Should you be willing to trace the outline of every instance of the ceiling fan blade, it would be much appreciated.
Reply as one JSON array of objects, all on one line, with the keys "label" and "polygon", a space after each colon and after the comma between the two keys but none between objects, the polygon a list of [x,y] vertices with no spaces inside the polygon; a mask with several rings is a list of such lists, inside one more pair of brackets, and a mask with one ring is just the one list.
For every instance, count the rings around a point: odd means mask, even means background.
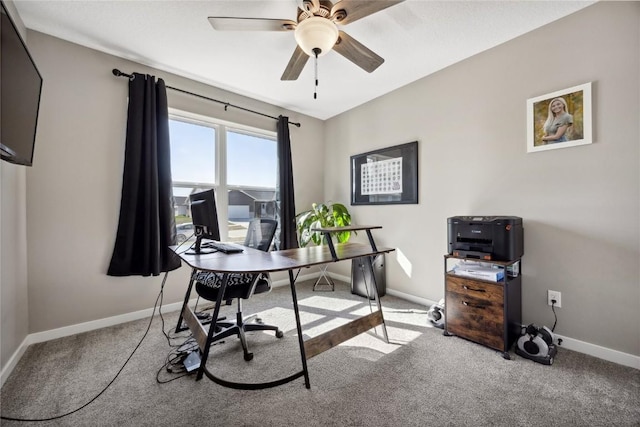
[{"label": "ceiling fan blade", "polygon": [[208,19],[213,28],[220,31],[289,31],[295,29],[297,23],[291,20],[285,19],[248,18],[224,17],[209,17]]},{"label": "ceiling fan blade", "polygon": [[281,80],[285,81],[290,80],[296,80],[299,76],[305,65],[309,57],[298,45],[296,48],[281,78]]},{"label": "ceiling fan blade", "polygon": [[405,0],[342,0],[332,6],[331,15],[335,22],[344,25],[355,21],[361,18],[365,17],[404,1]]},{"label": "ceiling fan blade", "polygon": [[333,49],[340,54],[369,73],[373,72],[376,69],[384,62],[384,59],[344,32],[339,30],[339,37]]}]

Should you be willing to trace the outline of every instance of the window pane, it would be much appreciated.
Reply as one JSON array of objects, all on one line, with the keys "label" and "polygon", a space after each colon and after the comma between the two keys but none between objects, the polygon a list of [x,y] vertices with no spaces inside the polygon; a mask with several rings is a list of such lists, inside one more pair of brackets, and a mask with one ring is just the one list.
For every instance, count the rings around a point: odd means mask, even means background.
[{"label": "window pane", "polygon": [[215,128],[170,119],[169,123],[171,147],[171,163],[172,181],[179,182],[215,183],[215,162],[216,158],[215,141]]},{"label": "window pane", "polygon": [[229,205],[228,209],[229,227],[229,241],[243,243],[246,236],[249,222],[254,218],[270,218],[275,219],[275,188],[271,189],[260,189],[241,187],[228,190],[228,197]]},{"label": "window pane", "polygon": [[229,131],[227,135],[227,185],[240,186],[276,188],[277,166],[277,161],[276,144],[275,140],[264,137],[248,135]]},{"label": "window pane", "polygon": [[276,141],[272,138],[227,131],[227,182],[229,187],[228,195],[229,240],[242,243],[246,235],[249,221],[254,218],[265,217],[275,218],[275,191],[277,175],[277,162]]}]

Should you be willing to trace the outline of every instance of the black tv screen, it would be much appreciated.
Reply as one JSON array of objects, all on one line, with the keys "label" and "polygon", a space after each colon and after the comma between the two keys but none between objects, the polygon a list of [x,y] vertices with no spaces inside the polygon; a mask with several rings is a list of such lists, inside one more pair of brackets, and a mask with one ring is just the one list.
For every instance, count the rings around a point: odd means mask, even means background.
[{"label": "black tv screen", "polygon": [[22,165],[32,166],[35,140],[42,84],[42,78],[17,29],[10,17],[4,3],[0,1],[1,9],[0,35],[0,155],[3,160]]}]

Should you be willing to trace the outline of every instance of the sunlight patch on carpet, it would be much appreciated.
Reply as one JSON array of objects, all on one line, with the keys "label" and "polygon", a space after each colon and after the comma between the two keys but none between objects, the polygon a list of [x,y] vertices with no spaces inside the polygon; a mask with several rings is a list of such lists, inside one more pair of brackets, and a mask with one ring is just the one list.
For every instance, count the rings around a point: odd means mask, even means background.
[{"label": "sunlight patch on carpet", "polygon": [[391,353],[419,337],[421,333],[416,331],[392,327],[387,327],[387,331],[389,338],[389,343],[386,343],[383,338],[382,326],[375,327],[376,334],[373,329],[340,344],[341,347],[346,347],[372,350],[373,351],[357,352],[358,357],[362,357],[368,360],[374,361],[386,355]]},{"label": "sunlight patch on carpet", "polygon": [[[401,310],[383,307],[383,315],[386,322],[395,322],[415,326],[428,327],[427,314],[427,310],[411,309],[406,310],[404,309]],[[359,316],[363,316],[372,312],[368,304],[349,313],[352,315]],[[373,310],[377,312],[377,308],[374,302],[372,302]]]},{"label": "sunlight patch on carpet", "polygon": [[313,337],[317,336],[323,333],[343,325],[349,322],[351,320],[344,318],[336,317],[334,318],[328,318],[321,323],[313,327],[309,328],[303,328],[303,332],[305,336]]},{"label": "sunlight patch on carpet", "polygon": [[[291,309],[280,307],[275,307],[261,312],[260,311],[259,316],[265,324],[276,325],[285,333],[296,330],[295,314],[293,309]],[[306,312],[301,310],[300,313],[300,318],[303,332],[307,333],[306,325],[317,322],[326,317],[319,314]]]},{"label": "sunlight patch on carpet", "polygon": [[323,309],[337,312],[347,310],[360,304],[362,304],[358,301],[350,300],[332,297],[318,296],[313,296],[299,301],[298,304],[300,306],[305,306]]}]

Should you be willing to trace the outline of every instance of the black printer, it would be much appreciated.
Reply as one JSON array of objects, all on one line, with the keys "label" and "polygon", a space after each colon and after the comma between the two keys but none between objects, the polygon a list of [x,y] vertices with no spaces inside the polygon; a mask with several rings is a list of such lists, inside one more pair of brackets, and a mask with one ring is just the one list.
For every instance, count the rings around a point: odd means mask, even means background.
[{"label": "black printer", "polygon": [[508,261],[517,260],[523,256],[523,229],[522,218],[513,216],[455,216],[448,219],[448,250],[450,255],[463,258],[472,258],[488,260]]}]

